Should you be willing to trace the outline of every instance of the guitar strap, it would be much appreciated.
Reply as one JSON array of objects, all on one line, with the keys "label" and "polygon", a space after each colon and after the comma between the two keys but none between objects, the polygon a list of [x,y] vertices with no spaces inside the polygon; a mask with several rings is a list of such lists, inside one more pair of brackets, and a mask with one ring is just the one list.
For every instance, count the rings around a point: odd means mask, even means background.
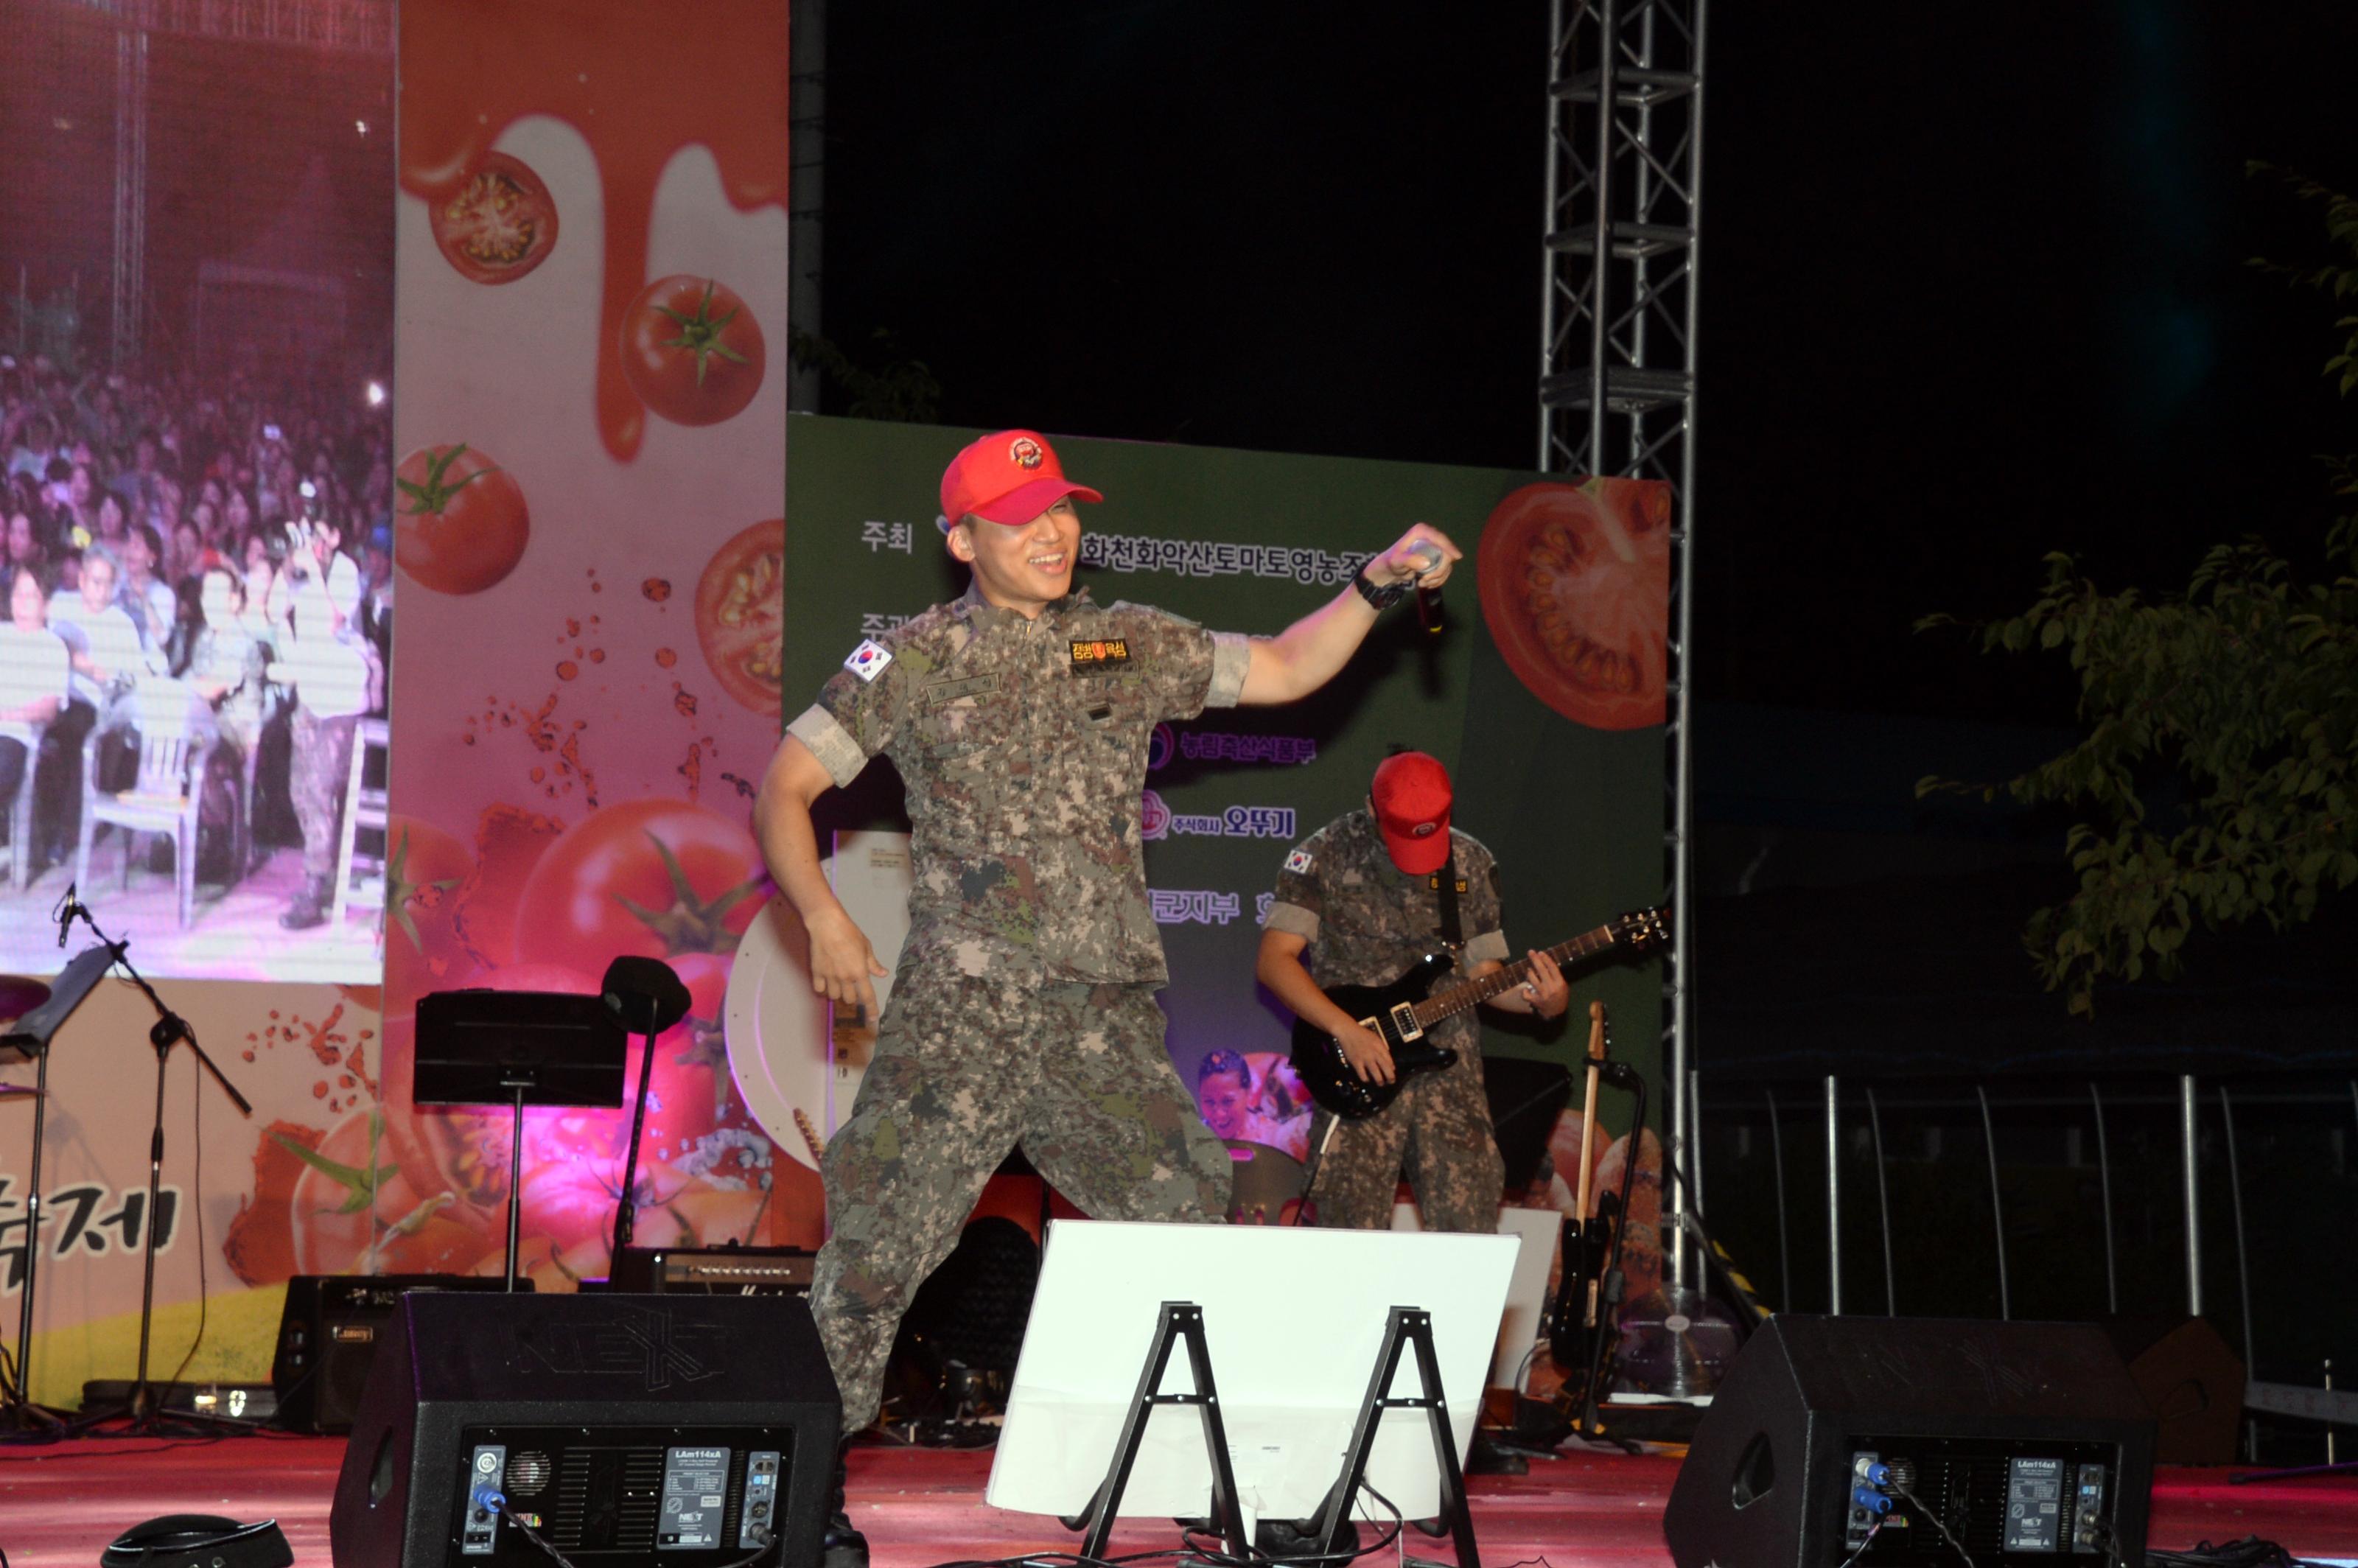
[{"label": "guitar strap", "polygon": [[1441,870],[1437,892],[1439,906],[1439,935],[1451,953],[1461,951],[1464,940],[1457,896],[1454,845]]}]

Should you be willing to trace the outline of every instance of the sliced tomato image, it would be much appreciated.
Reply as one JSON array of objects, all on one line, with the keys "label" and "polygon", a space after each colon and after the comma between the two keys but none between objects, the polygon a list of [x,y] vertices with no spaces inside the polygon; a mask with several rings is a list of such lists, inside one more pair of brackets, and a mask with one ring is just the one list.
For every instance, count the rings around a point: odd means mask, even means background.
[{"label": "sliced tomato image", "polygon": [[725,691],[736,703],[773,719],[782,714],[782,674],[784,522],[775,518],[744,529],[723,546],[703,570],[695,597],[696,629],[705,661]]},{"label": "sliced tomato image", "polygon": [[765,873],[756,843],[746,826],[706,806],[677,799],[650,798],[606,806],[568,828],[535,864],[518,901],[514,944],[519,961],[568,964],[600,974],[613,957],[625,954],[666,958],[679,955],[734,953],[740,937],[764,903]]},{"label": "sliced tomato image", "polygon": [[453,193],[429,206],[429,221],[436,244],[451,266],[471,281],[490,286],[514,282],[536,269],[553,251],[558,233],[558,213],[544,182],[529,166],[504,152],[485,153]]},{"label": "sliced tomato image", "polygon": [[466,443],[423,448],[404,458],[395,474],[395,557],[403,573],[427,589],[453,595],[477,594],[504,579],[521,560],[529,539],[529,515],[524,493],[513,475]]},{"label": "sliced tomato image", "polygon": [[715,279],[678,274],[649,283],[625,310],[619,333],[623,376],[647,409],[671,422],[691,426],[713,425],[737,415],[752,401],[762,383],[766,361],[763,336],[741,295]]},{"label": "sliced tomato image", "polygon": [[1604,479],[1577,485],[1541,481],[1517,490],[1493,509],[1478,546],[1478,588],[1485,622],[1510,669],[1528,690],[1562,716],[1590,728],[1620,731],[1665,722],[1671,516],[1669,486],[1658,482]]}]

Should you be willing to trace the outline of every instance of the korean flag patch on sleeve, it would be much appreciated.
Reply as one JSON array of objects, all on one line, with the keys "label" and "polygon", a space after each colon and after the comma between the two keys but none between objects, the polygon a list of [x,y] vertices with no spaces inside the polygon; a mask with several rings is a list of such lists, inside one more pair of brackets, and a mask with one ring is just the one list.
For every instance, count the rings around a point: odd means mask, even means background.
[{"label": "korean flag patch on sleeve", "polygon": [[1308,849],[1297,848],[1290,852],[1283,862],[1283,870],[1288,872],[1299,874],[1308,873],[1314,866],[1314,857]]},{"label": "korean flag patch on sleeve", "polygon": [[844,662],[844,666],[865,682],[872,682],[892,660],[893,654],[871,639],[863,639]]}]

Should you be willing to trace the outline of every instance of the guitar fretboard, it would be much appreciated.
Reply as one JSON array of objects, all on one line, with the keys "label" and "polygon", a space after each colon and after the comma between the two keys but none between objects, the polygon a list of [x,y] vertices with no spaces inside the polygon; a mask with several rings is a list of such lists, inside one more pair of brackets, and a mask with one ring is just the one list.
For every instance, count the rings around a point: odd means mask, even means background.
[{"label": "guitar fretboard", "polygon": [[[1475,1007],[1500,992],[1523,983],[1530,976],[1532,962],[1527,957],[1509,964],[1500,970],[1439,993],[1414,1006],[1413,1015],[1422,1029]],[[1616,945],[1618,922],[1605,925],[1545,950],[1547,956],[1560,966],[1582,960]]]}]

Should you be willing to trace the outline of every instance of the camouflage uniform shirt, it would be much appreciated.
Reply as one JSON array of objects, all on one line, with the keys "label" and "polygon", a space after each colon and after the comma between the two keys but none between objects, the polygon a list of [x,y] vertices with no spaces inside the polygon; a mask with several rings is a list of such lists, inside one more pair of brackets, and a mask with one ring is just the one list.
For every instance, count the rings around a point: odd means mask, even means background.
[{"label": "camouflage uniform shirt", "polygon": [[[1426,953],[1441,950],[1438,872],[1419,877],[1402,871],[1390,860],[1373,816],[1364,809],[1339,817],[1289,853],[1280,874],[1265,927],[1304,937],[1303,965],[1323,987],[1389,985]],[[1435,988],[1444,988],[1480,962],[1508,960],[1497,868],[1491,853],[1472,836],[1452,829],[1461,932],[1466,941],[1455,976],[1444,978]],[[1444,1022],[1433,1031],[1434,1043],[1466,1048],[1479,1033],[1470,1010]]]},{"label": "camouflage uniform shirt", "polygon": [[1164,982],[1168,974],[1146,893],[1140,816],[1149,739],[1154,724],[1238,703],[1249,661],[1249,642],[1140,604],[1097,606],[1081,589],[1050,603],[1035,620],[990,604],[972,587],[958,600],[931,609],[860,648],[787,730],[816,755],[838,785],[849,785],[874,755],[889,755],[905,781],[913,836],[914,882],[904,957],[968,976],[1027,972],[1047,981]]}]

